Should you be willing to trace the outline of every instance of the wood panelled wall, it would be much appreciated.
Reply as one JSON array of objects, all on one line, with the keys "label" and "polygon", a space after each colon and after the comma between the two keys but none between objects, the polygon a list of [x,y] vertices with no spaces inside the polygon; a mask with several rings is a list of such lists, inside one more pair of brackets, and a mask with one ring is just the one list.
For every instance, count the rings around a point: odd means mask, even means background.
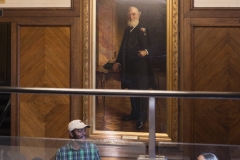
[{"label": "wood panelled wall", "polygon": [[[0,22],[9,24],[9,28],[11,33],[11,63],[11,86],[24,87],[69,88],[69,87],[78,88],[82,88],[82,56],[81,19],[81,6],[82,1],[76,0],[72,0],[72,8],[50,9],[3,9],[4,16],[0,18]],[[58,138],[69,138],[69,134],[67,129],[67,125],[71,119],[82,119],[82,96],[58,95],[36,94],[11,94],[11,136],[35,137]],[[23,154],[29,156],[26,158],[31,159],[38,155],[43,159],[48,159],[55,156],[56,150],[52,151],[46,148],[56,146],[55,142],[50,143],[33,139],[31,145],[39,147],[38,153],[31,152],[26,146],[30,146],[28,141],[27,143],[21,139],[17,145],[21,145],[20,149]]]},{"label": "wood panelled wall", "polygon": [[[53,26],[43,21],[44,25],[34,24],[33,22],[22,25],[18,25],[18,38],[19,50],[17,50],[16,59],[16,73],[17,77],[16,78],[17,82],[16,86],[25,87],[69,88],[69,87],[74,86],[81,87],[79,78],[74,79],[74,73],[79,76],[79,63],[80,59],[73,59],[75,55],[73,54],[79,55],[78,51],[73,48],[73,39],[78,37],[72,35],[76,34],[69,31],[79,33],[74,27],[78,22],[77,20],[75,25],[74,23],[68,25],[63,22]],[[78,102],[80,102],[80,97],[73,97],[61,95],[42,95],[34,94],[30,95],[26,94],[22,94],[16,97],[16,106],[19,106],[16,112],[16,107],[14,107],[15,114],[20,118],[16,120],[17,128],[16,134],[22,136],[35,136],[39,137],[64,138],[62,137],[69,138],[67,127],[61,127],[63,126],[67,126],[68,122],[73,118],[71,113],[76,109],[78,110],[79,103],[75,104],[73,103],[76,98]],[[31,121],[29,121],[29,117],[31,117]],[[57,130],[61,132],[53,132]],[[80,118],[80,113],[77,117]]]},{"label": "wood panelled wall", "polygon": [[[72,0],[72,8],[50,9],[3,9],[4,16],[0,18],[0,22],[5,23],[10,23],[9,28],[11,32],[11,86],[26,87],[69,88],[69,87],[78,88],[82,88],[82,68],[81,33],[81,5],[82,1],[76,0]],[[67,125],[70,120],[78,118],[82,120],[82,99],[80,96],[58,95],[22,94],[12,94],[11,99],[11,136],[18,136],[42,137],[57,138],[68,138],[69,136],[67,129]]]},{"label": "wood panelled wall", "polygon": [[[184,0],[180,2],[180,77],[180,90],[199,91],[235,92],[240,92],[240,87],[239,83],[240,77],[240,66],[239,68],[240,56],[239,52],[240,46],[240,22],[239,9],[219,8],[194,8],[192,5],[194,0]],[[209,99],[201,99],[193,100],[181,99],[180,107],[181,113],[181,124],[183,129],[181,131],[181,141],[188,142],[214,144],[240,144],[239,136],[240,132],[240,104],[240,100]],[[194,159],[202,152],[211,152],[216,154],[220,159],[225,160],[233,158],[240,158],[239,151],[234,150],[227,147],[203,146],[196,146],[188,150]]]},{"label": "wood panelled wall", "polygon": [[[19,87],[44,87],[69,88],[70,86],[70,32],[70,26],[62,26],[20,26],[19,31],[20,52],[19,59]],[[19,135],[23,137],[29,137],[33,136],[35,137],[68,138],[69,134],[65,126],[67,126],[70,119],[70,95],[53,95],[25,94],[21,94],[19,98],[19,121],[20,131]],[[21,146],[21,152],[30,157],[28,158],[33,158],[40,153],[44,155],[50,155],[50,157],[54,157],[55,152],[51,152],[43,147],[40,147],[38,152],[34,153],[27,148]],[[35,145],[44,146],[51,145],[49,144],[45,144],[34,139],[32,141]],[[20,145],[25,146],[29,145],[24,140],[20,140]],[[48,159],[47,157],[43,157],[39,155],[40,157]]]},{"label": "wood panelled wall", "polygon": [[[19,86],[24,87],[37,87],[70,88],[70,27],[66,27],[56,26],[52,27],[46,26],[20,26],[20,50],[19,63],[20,67],[19,82]],[[20,136],[31,136],[33,135],[37,137],[68,137],[68,132],[65,127],[60,127],[60,125],[56,125],[56,121],[63,126],[67,126],[70,118],[70,99],[69,95],[46,95],[26,94],[20,95]],[[31,121],[29,121],[29,117],[31,117]],[[56,133],[52,131],[59,131]]]}]

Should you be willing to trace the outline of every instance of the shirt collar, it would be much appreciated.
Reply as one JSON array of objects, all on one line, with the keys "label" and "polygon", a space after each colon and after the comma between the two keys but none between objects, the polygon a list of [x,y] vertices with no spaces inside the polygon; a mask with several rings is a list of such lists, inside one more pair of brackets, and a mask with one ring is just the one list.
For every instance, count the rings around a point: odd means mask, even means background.
[{"label": "shirt collar", "polygon": [[134,26],[130,27],[130,32],[132,32],[135,28],[137,26]]}]

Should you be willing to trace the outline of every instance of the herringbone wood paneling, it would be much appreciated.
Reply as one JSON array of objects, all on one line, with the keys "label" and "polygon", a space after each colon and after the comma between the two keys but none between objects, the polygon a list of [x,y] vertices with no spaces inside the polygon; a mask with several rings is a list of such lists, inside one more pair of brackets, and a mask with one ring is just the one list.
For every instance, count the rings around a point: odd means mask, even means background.
[{"label": "herringbone wood paneling", "polygon": [[[194,75],[193,80],[193,87],[195,91],[215,91],[238,92],[240,91],[240,64],[239,66],[240,56],[239,52],[240,48],[240,42],[239,38],[240,34],[240,28],[230,27],[196,27],[194,30],[194,40],[193,71]],[[240,100],[220,100],[216,99],[214,100],[210,99],[208,100],[200,99],[198,100],[194,100],[193,121],[194,122],[193,127],[194,142],[201,143],[239,144],[240,126]],[[221,156],[224,160],[224,156],[230,151],[223,148],[215,148],[216,152],[223,154]],[[207,147],[198,150],[204,151],[203,150],[207,151],[211,150]]]},{"label": "herringbone wood paneling", "polygon": [[[54,87],[61,88],[70,87],[70,27],[66,27],[58,26],[54,27],[42,26],[21,26],[20,31],[20,71],[19,69],[20,77],[20,87]],[[67,125],[70,119],[70,97],[65,95],[49,95],[27,94],[20,95],[20,136],[47,137],[69,137],[67,129]]]}]

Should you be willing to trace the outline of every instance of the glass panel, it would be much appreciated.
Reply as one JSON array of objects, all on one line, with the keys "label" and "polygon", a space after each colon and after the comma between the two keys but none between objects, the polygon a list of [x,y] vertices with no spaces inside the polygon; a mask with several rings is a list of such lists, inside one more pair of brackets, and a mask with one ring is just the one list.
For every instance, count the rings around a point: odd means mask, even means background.
[{"label": "glass panel", "polygon": [[106,157],[126,157],[127,155],[132,158],[137,159],[138,156],[146,154],[146,144],[139,142],[133,142],[130,144],[121,143],[120,140],[117,144],[112,142],[117,142],[117,140],[107,140],[103,141],[99,140],[88,140],[84,141],[76,140],[65,139],[43,138],[18,137],[0,137],[0,151],[1,155],[0,159],[7,160],[7,159],[30,160],[48,160],[55,159],[56,154],[59,148],[67,144],[77,143],[81,145],[84,143],[91,143],[95,144],[100,155],[103,160],[105,156]]},{"label": "glass panel", "polygon": [[[75,142],[82,143],[82,141],[72,140],[67,139],[43,138],[17,137],[0,137],[0,158],[4,160],[7,159],[30,160],[49,160],[54,159],[58,149],[64,145]],[[240,145],[221,145],[217,144],[185,143],[159,142],[157,145],[157,151],[156,157],[163,160],[196,160],[201,155],[207,159],[206,157],[212,157],[216,156],[219,160],[223,159],[227,159],[236,160],[240,158]],[[92,143],[96,145],[102,160],[110,159],[111,158],[125,160],[137,159],[142,160],[147,158],[147,147],[145,144],[138,142],[134,142],[127,144],[120,141],[112,140],[109,139],[104,141],[98,140],[87,140],[84,142]],[[194,155],[187,154],[187,152],[192,150]],[[171,150],[170,151],[169,146],[171,146]]]}]

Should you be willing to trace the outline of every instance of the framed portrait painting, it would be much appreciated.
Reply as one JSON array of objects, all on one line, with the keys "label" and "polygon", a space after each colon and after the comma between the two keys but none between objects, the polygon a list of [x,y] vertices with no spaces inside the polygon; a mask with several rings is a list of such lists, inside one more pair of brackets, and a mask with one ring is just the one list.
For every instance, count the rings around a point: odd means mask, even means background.
[{"label": "framed portrait painting", "polygon": [[[84,27],[84,69],[86,74],[84,74],[84,88],[109,89],[121,89],[122,72],[121,68],[114,71],[113,66],[118,56],[123,40],[125,30],[129,27],[128,20],[128,9],[132,7],[136,8],[140,14],[139,23],[144,27],[141,27],[142,32],[146,31],[142,29],[151,28],[151,32],[154,37],[154,41],[157,45],[158,49],[149,59],[151,63],[151,69],[158,90],[177,90],[178,86],[178,60],[178,17],[178,0],[93,0],[87,1],[84,1],[84,13],[83,17]],[[141,129],[136,129],[136,121],[125,121],[121,118],[131,113],[131,102],[129,97],[97,96],[93,97],[84,97],[83,103],[84,115],[84,120],[93,126],[89,134],[91,138],[98,138],[109,139],[113,138],[125,141],[147,141],[149,127],[148,120]],[[177,141],[178,137],[178,114],[177,99],[156,98],[156,141]]]}]

